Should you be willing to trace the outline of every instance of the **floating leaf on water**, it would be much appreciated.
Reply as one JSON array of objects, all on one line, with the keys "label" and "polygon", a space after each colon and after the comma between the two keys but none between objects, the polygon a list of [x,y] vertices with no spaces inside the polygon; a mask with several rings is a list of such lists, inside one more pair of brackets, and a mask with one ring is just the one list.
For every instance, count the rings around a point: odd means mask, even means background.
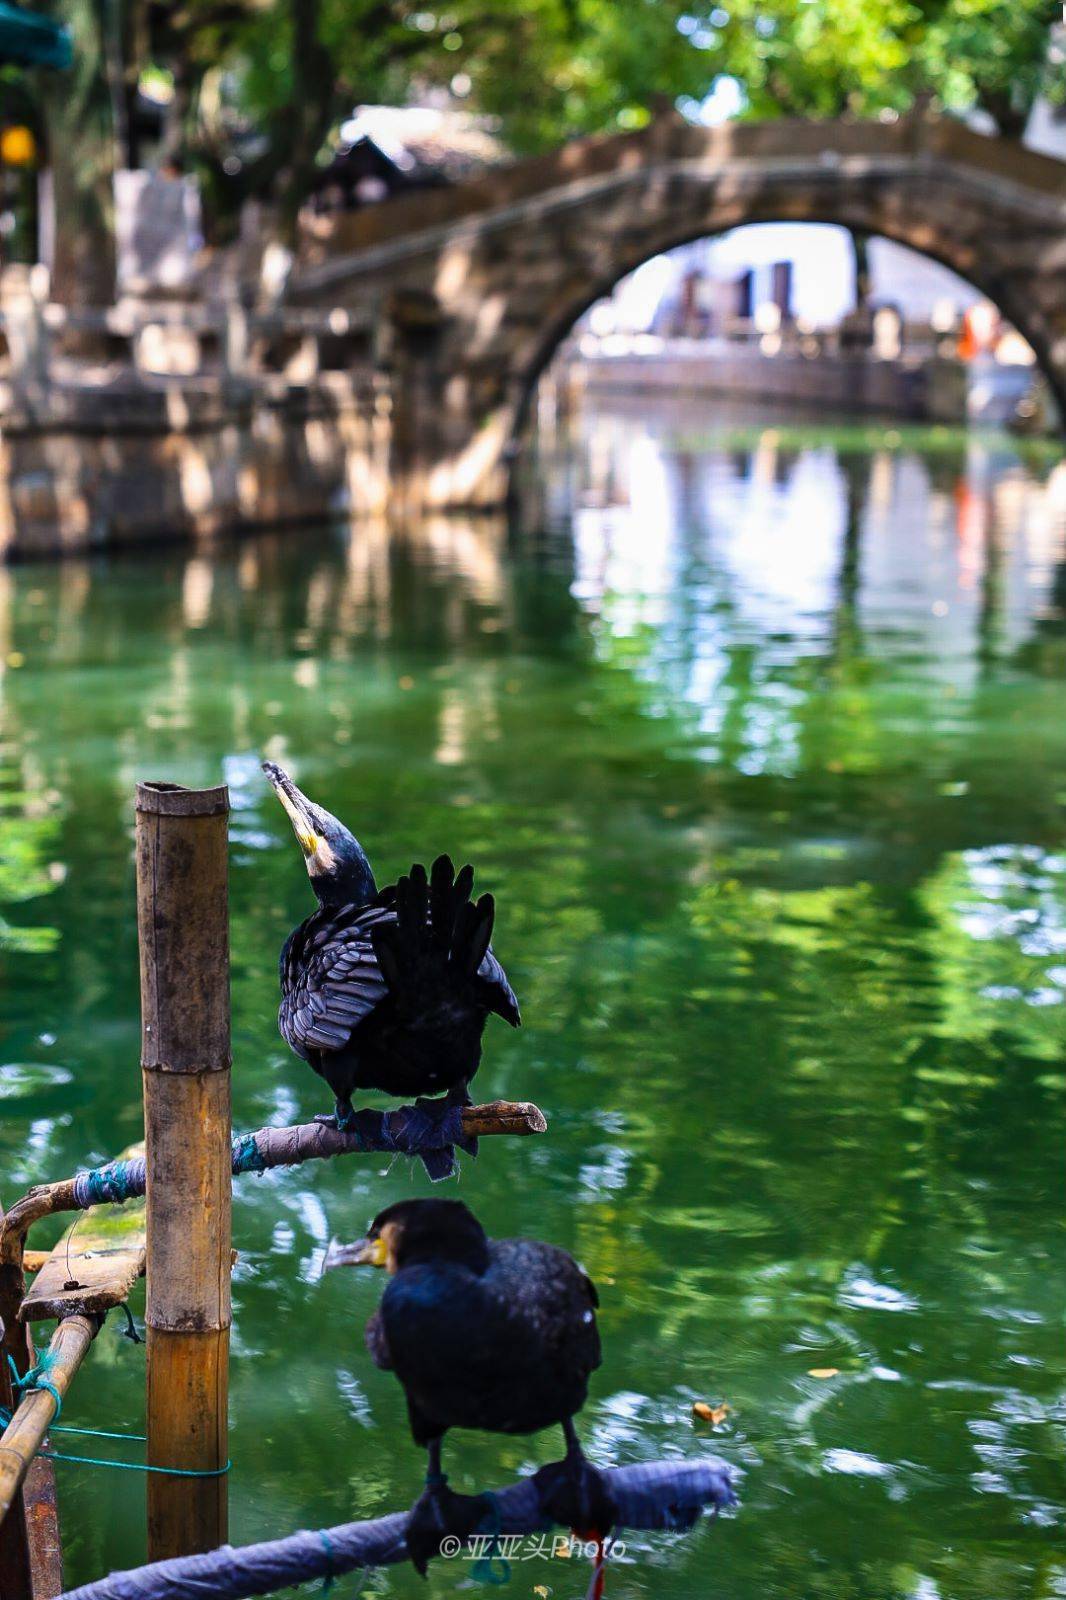
[{"label": "floating leaf on water", "polygon": [[730,1406],[724,1402],[716,1406],[712,1406],[704,1401],[696,1401],[692,1408],[694,1416],[709,1423],[713,1426],[717,1426],[724,1422],[730,1411]]},{"label": "floating leaf on water", "polygon": [[809,1369],[807,1375],[817,1379],[830,1379],[840,1375],[840,1369],[833,1367],[819,1368]]}]

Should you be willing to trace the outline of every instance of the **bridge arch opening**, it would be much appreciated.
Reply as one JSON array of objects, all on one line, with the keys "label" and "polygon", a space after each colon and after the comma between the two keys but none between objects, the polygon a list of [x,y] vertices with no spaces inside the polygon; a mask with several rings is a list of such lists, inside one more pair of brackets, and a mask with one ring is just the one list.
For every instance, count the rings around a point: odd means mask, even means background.
[{"label": "bridge arch opening", "polygon": [[[617,352],[626,345],[652,360],[675,338],[703,341],[708,394],[738,392],[755,400],[754,389],[716,387],[714,361],[732,341],[737,355],[743,349],[746,330],[750,356],[779,354],[783,347],[816,363],[828,351],[868,352],[873,362],[900,362],[900,397],[905,370],[924,360],[958,364],[953,381],[942,371],[942,399],[955,404],[959,414],[932,414],[932,420],[1059,425],[1064,411],[1060,377],[1050,356],[1051,333],[1034,307],[1014,298],[1007,282],[985,280],[969,259],[962,261],[917,217],[901,218],[898,227],[865,229],[860,218],[834,214],[821,219],[766,216],[714,233],[704,228],[679,235],[663,247],[581,286],[549,319],[520,379],[513,455],[528,436],[540,383],[556,361],[584,341],[586,354],[598,342]],[[864,241],[869,282],[861,293],[855,241]],[[789,394],[786,399],[832,408],[813,385],[811,395]],[[867,411],[877,411],[876,392],[891,396],[892,384],[873,385]],[[777,387],[763,398],[781,398]]]}]

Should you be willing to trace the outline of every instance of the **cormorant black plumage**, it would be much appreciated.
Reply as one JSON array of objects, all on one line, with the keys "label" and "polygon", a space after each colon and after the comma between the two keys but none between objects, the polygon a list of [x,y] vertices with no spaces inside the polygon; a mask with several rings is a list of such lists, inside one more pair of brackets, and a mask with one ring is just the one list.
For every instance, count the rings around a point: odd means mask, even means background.
[{"label": "cormorant black plumage", "polygon": [[490,1011],[517,1027],[520,1019],[516,998],[490,945],[495,909],[491,894],[471,904],[472,868],[464,867],[457,876],[447,855],[436,858],[429,876],[418,863],[396,884],[378,892],[368,860],[357,840],[336,818],[308,800],[279,766],[264,762],[264,769],[293,823],[320,907],[288,938],[281,954],[279,1029],[287,1042],[333,1089],[341,1126],[351,1117],[351,1098],[356,1089],[379,1089],[398,1096],[447,1094],[462,1101],[479,1064],[483,1029]]},{"label": "cormorant black plumage", "polygon": [[459,1201],[413,1199],[393,1205],[376,1217],[364,1242],[335,1252],[333,1264],[386,1265],[393,1275],[366,1330],[367,1345],[377,1366],[395,1372],[405,1391],[413,1438],[429,1450],[428,1488],[412,1514],[406,1541],[418,1565],[437,1550],[442,1532],[471,1532],[484,1510],[484,1502],[449,1493],[440,1472],[440,1441],[450,1428],[526,1435],[561,1423],[567,1442],[567,1458],[538,1474],[542,1501],[557,1521],[607,1533],[615,1517],[603,1477],[584,1459],[571,1420],[586,1401],[590,1374],[601,1364],[601,1349],[595,1314],[599,1299],[591,1279],[566,1251],[531,1238],[489,1240],[473,1213]]}]

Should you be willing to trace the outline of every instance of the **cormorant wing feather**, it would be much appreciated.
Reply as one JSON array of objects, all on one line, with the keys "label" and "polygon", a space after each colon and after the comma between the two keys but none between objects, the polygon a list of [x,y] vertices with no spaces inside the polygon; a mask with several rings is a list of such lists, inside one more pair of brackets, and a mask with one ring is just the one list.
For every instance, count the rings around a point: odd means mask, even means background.
[{"label": "cormorant wing feather", "polygon": [[477,976],[486,985],[485,1000],[486,1008],[498,1015],[514,1027],[520,1026],[521,1020],[518,1002],[501,964],[490,946],[480,964]]},{"label": "cormorant wing feather", "polygon": [[[371,906],[320,909],[293,933],[283,949],[280,968],[282,998],[279,1014],[279,1029],[291,1048],[305,1060],[319,1052],[330,1053],[344,1050],[356,1029],[390,993],[388,966],[383,970],[380,953],[402,936],[395,891],[388,889]],[[515,1027],[520,1023],[518,1004],[502,967],[490,947],[483,953],[476,973],[483,1005]],[[432,920],[425,899],[425,885],[416,877],[411,901],[404,906],[408,929],[414,909],[428,928]]]},{"label": "cormorant wing feather", "polygon": [[345,1048],[352,1034],[389,992],[371,941],[371,929],[394,914],[380,905],[335,913],[320,912],[309,918],[289,941],[282,956],[282,1000],[279,1012],[279,1028],[292,1049],[306,1060],[310,1052],[333,1052]]}]

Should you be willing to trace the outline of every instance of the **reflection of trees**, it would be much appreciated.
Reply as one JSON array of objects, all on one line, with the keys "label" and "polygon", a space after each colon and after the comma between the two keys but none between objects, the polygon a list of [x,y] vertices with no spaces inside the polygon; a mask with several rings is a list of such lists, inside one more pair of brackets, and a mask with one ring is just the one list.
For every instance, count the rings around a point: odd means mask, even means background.
[{"label": "reflection of trees", "polygon": [[845,499],[844,522],[841,540],[832,646],[832,653],[837,670],[847,670],[847,665],[863,650],[858,606],[861,584],[861,558],[862,524],[868,473],[865,462],[852,456],[845,456],[840,463]]},{"label": "reflection of trees", "polygon": [[[0,907],[20,906],[50,894],[62,877],[62,863],[50,861],[49,856],[59,834],[59,820],[52,815],[47,801],[4,785],[4,768],[0,765]],[[0,948],[23,953],[40,953],[53,949],[59,934],[50,926],[25,922],[12,923],[0,912]]]},{"label": "reflection of trees", "polygon": [[1042,614],[1038,617],[1029,637],[1016,653],[1016,664],[1025,671],[1038,674],[1060,684],[1066,677],[1066,555],[1055,564],[1047,602]]}]

